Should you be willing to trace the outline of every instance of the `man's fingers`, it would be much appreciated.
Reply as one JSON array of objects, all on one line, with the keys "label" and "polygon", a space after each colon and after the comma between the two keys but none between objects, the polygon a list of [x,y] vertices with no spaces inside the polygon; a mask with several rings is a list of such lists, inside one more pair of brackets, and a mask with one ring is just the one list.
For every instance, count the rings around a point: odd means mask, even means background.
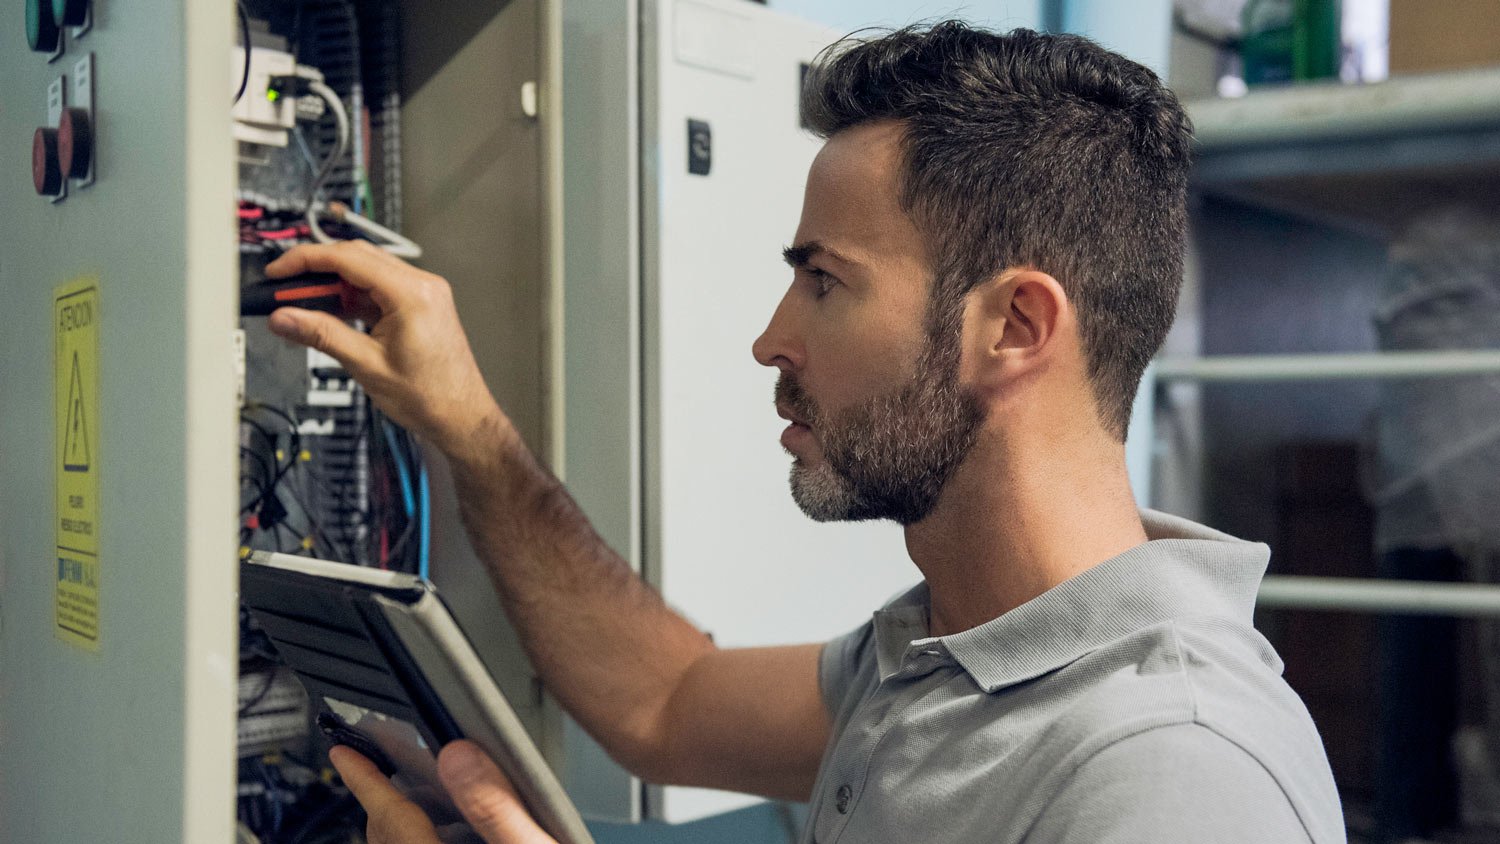
[{"label": "man's fingers", "polygon": [[383,312],[389,312],[406,297],[411,282],[409,265],[365,241],[348,241],[334,244],[305,244],[293,248],[265,267],[266,276],[274,280],[306,272],[329,272],[337,274],[350,284],[368,292]]},{"label": "man's fingers", "polygon": [[402,794],[378,768],[375,764],[359,753],[341,745],[335,745],[329,752],[330,761],[338,771],[344,783],[359,802],[368,816],[367,840],[372,844],[441,844],[436,831],[424,812]]},{"label": "man's fingers", "polygon": [[338,771],[343,781],[369,815],[373,816],[387,809],[397,801],[408,802],[376,765],[363,755],[345,746],[336,745],[329,750],[329,760]]},{"label": "man's fingers", "polygon": [[463,816],[489,844],[557,844],[533,820],[508,780],[494,763],[477,745],[467,741],[456,741],[442,748],[438,760],[439,777]]},{"label": "man's fingers", "polygon": [[285,306],[272,312],[267,325],[278,336],[316,349],[336,359],[356,378],[373,374],[381,368],[382,352],[378,342],[362,332],[355,330],[332,314]]}]

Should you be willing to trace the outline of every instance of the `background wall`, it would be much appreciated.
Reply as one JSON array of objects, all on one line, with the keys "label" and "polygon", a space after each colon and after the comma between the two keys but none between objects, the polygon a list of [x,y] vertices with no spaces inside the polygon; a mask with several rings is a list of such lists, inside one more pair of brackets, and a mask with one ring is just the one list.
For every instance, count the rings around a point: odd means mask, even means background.
[{"label": "background wall", "polygon": [[1171,38],[1171,0],[1133,0],[1127,3],[1116,0],[1041,0],[1047,24],[1052,28],[1088,36],[1108,47],[1150,67],[1165,78]]}]

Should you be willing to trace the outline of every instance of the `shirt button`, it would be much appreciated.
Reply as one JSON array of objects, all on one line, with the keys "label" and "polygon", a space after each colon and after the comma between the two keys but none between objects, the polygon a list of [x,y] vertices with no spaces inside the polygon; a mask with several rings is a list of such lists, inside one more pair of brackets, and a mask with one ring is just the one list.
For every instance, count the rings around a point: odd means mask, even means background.
[{"label": "shirt button", "polygon": [[852,788],[846,784],[840,786],[836,793],[836,810],[841,814],[847,814],[849,810],[849,805],[852,798]]}]

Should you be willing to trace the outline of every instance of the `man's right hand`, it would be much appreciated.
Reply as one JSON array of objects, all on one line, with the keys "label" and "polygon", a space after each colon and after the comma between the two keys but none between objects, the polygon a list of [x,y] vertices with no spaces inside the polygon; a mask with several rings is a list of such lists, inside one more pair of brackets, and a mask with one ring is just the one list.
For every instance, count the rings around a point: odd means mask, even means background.
[{"label": "man's right hand", "polygon": [[378,407],[402,426],[426,439],[449,457],[461,457],[474,446],[477,432],[498,429],[508,433],[509,425],[482,378],[457,315],[448,283],[443,278],[416,268],[365,241],[351,241],[335,244],[297,246],[265,268],[268,278],[282,278],[306,272],[334,272],[362,293],[371,306],[359,315],[373,321],[368,335],[330,314],[288,307],[272,313],[268,327],[279,336],[316,348],[336,359],[363,387]]}]

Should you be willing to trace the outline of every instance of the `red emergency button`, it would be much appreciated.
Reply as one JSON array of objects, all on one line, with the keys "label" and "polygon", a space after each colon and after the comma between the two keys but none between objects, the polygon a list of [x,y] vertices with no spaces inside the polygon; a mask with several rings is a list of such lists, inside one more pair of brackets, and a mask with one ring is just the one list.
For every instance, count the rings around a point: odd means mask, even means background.
[{"label": "red emergency button", "polygon": [[92,128],[89,112],[79,108],[64,108],[57,132],[57,148],[59,164],[64,175],[71,178],[80,179],[87,177],[90,171],[93,148]]},{"label": "red emergency button", "polygon": [[47,127],[38,127],[35,132],[33,140],[33,153],[32,157],[34,186],[38,194],[45,196],[57,196],[62,189],[64,176],[58,154],[58,130]]}]

